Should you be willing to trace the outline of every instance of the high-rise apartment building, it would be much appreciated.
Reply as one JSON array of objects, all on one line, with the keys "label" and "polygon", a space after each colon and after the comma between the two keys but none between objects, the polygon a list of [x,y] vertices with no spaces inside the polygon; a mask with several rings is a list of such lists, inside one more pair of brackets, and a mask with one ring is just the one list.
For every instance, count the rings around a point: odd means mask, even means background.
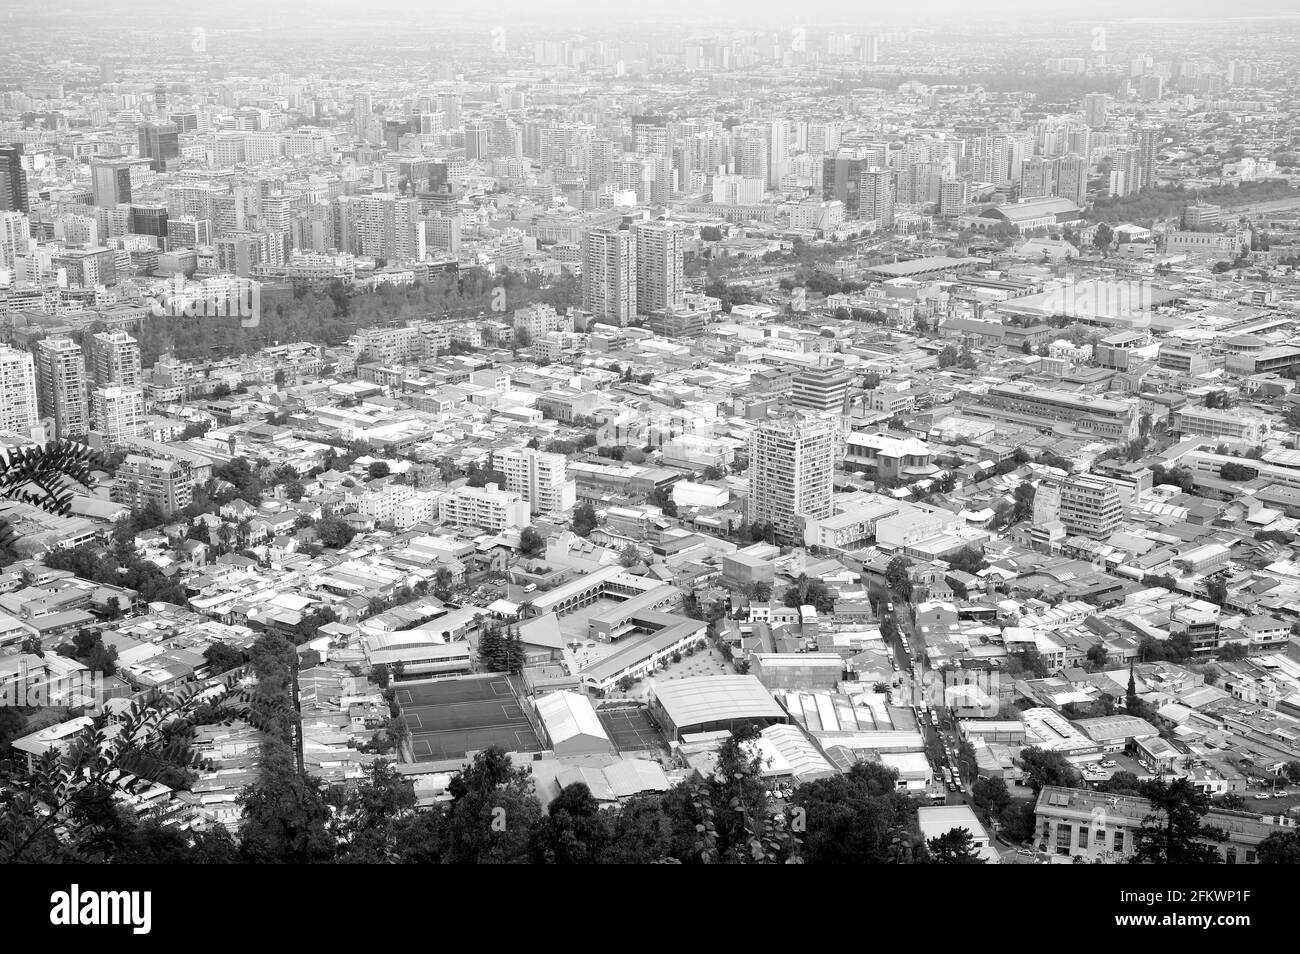
[{"label": "high-rise apartment building", "polygon": [[139,387],[126,387],[111,386],[94,388],[91,397],[93,429],[102,436],[105,446],[113,450],[122,447],[128,439],[137,435],[144,416],[144,401],[143,390]]},{"label": "high-rise apartment building", "polygon": [[771,524],[778,542],[795,545],[802,544],[804,520],[832,515],[833,471],[836,444],[836,426],[833,421],[811,418],[789,417],[760,423],[754,430],[749,441],[749,478],[748,521],[750,525]]},{"label": "high-rise apartment building", "polygon": [[1101,129],[1106,127],[1108,122],[1108,110],[1110,97],[1104,93],[1087,93],[1083,98],[1083,104],[1084,120],[1087,126],[1092,129]]},{"label": "high-rise apartment building", "polygon": [[38,422],[38,402],[34,358],[29,352],[19,350],[0,344],[0,431],[21,434],[29,432]]},{"label": "high-rise apartment building", "polygon": [[628,324],[636,314],[637,280],[636,246],[632,232],[612,229],[592,229],[585,235],[583,247],[583,306],[597,321],[622,326]]},{"label": "high-rise apartment building", "polygon": [[1076,475],[1065,478],[1060,485],[1059,518],[1069,534],[1101,538],[1109,536],[1118,526],[1122,516],[1122,505],[1118,490],[1112,482],[1084,475]]},{"label": "high-rise apartment building", "polygon": [[138,510],[155,503],[167,518],[191,503],[195,478],[191,464],[186,461],[129,454],[118,468],[110,493],[112,500]]},{"label": "high-rise apartment building", "polygon": [[123,331],[104,331],[91,336],[89,348],[90,353],[89,368],[94,387],[134,387],[141,383],[141,356],[139,344],[131,335]]},{"label": "high-rise apartment building", "polygon": [[85,363],[81,349],[70,337],[52,337],[41,340],[37,345],[36,370],[39,410],[42,417],[54,419],[54,438],[85,436],[89,428],[85,379]]},{"label": "high-rise apartment building", "polygon": [[683,255],[682,234],[675,224],[663,222],[639,223],[635,228],[637,283],[637,314],[648,315],[684,304]]},{"label": "high-rise apartment building", "polygon": [[421,261],[426,257],[425,224],[420,213],[420,199],[404,198],[394,193],[378,193],[370,196],[343,196],[338,199],[339,230],[342,252],[370,256],[384,260]]},{"label": "high-rise apartment building", "polygon": [[860,190],[860,211],[863,219],[874,222],[880,230],[893,228],[894,216],[894,173],[888,169],[872,168],[862,174]]},{"label": "high-rise apartment building", "polygon": [[576,481],[567,478],[565,455],[531,448],[504,450],[493,454],[493,466],[506,475],[506,490],[520,494],[528,503],[533,514],[557,514],[569,510],[576,504]]}]

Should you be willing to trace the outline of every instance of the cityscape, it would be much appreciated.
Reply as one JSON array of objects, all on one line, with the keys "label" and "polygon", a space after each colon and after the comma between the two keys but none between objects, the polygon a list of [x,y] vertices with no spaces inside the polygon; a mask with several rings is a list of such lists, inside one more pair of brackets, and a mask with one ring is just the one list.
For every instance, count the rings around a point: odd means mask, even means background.
[{"label": "cityscape", "polygon": [[[1039,5],[933,3],[886,10],[835,2],[729,11],[502,3],[472,10],[237,2],[215,9],[63,2],[0,11],[0,863],[11,864],[533,864],[1248,865],[1300,863],[1300,14],[1280,4],[1043,10]],[[126,913],[62,880],[50,923],[149,925],[148,905]],[[1109,904],[1152,904],[1148,883]]]}]

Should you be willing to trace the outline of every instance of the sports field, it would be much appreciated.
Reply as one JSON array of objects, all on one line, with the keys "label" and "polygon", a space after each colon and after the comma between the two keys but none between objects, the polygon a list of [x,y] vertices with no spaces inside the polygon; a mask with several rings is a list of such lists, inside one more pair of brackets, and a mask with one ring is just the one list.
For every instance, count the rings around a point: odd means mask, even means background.
[{"label": "sports field", "polygon": [[516,689],[507,675],[499,675],[402,684],[395,694],[410,733],[413,755],[417,761],[436,761],[461,758],[469,752],[497,745],[509,751],[527,752],[540,751],[542,747],[518,700]]}]

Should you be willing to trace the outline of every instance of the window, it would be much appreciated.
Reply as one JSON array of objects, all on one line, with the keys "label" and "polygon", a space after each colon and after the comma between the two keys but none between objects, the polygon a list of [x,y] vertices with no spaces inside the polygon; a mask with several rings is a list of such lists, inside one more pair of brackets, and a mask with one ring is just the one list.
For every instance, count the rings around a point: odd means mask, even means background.
[{"label": "window", "polygon": [[1072,845],[1073,837],[1073,831],[1072,826],[1068,824],[1060,823],[1057,828],[1056,837],[1056,844],[1058,848],[1063,847],[1068,848]]},{"label": "window", "polygon": [[1081,825],[1079,833],[1079,847],[1082,849],[1087,849],[1089,842],[1089,830]]}]

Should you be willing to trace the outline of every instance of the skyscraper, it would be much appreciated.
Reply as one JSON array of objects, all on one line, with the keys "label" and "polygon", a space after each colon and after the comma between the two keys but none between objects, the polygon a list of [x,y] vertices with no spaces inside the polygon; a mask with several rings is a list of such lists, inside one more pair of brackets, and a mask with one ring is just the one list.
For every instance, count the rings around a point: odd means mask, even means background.
[{"label": "skyscraper", "polygon": [[639,223],[635,229],[637,281],[637,314],[650,315],[665,309],[679,306],[684,303],[683,268],[683,253],[681,232],[674,224],[665,222]]},{"label": "skyscraper", "polygon": [[131,174],[133,160],[112,159],[92,161],[91,171],[93,204],[100,207],[111,208],[123,203],[129,203],[132,197]]},{"label": "skyscraper", "polygon": [[768,149],[767,162],[767,184],[769,189],[776,189],[780,187],[781,180],[788,170],[789,158],[790,122],[784,119],[769,121],[767,128],[767,145]]},{"label": "skyscraper", "polygon": [[95,386],[100,388],[112,386],[131,387],[140,384],[141,368],[141,355],[137,340],[124,331],[105,331],[93,335],[90,340],[90,372]]},{"label": "skyscraper", "polygon": [[25,171],[22,164],[23,146],[19,144],[0,145],[0,212],[10,211],[26,213],[30,211],[28,190]]},{"label": "skyscraper", "polygon": [[1084,120],[1087,126],[1093,129],[1101,129],[1106,127],[1109,98],[1106,93],[1087,93],[1083,98],[1083,104]]},{"label": "skyscraper", "polygon": [[584,236],[583,257],[583,306],[597,321],[621,326],[629,323],[636,313],[637,266],[636,261],[636,246],[631,232],[605,229],[593,229]]},{"label": "skyscraper", "polygon": [[1079,155],[1067,155],[1058,160],[1056,181],[1054,194],[1060,197],[1069,199],[1082,209],[1085,205],[1087,192],[1088,160]]},{"label": "skyscraper", "polygon": [[1159,128],[1153,127],[1142,127],[1133,133],[1133,138],[1137,146],[1138,153],[1136,170],[1138,178],[1134,191],[1156,186],[1156,163],[1160,140]]},{"label": "skyscraper", "polygon": [[151,168],[155,171],[165,171],[179,159],[179,128],[173,123],[143,123],[138,128],[139,152],[140,157],[149,159]]},{"label": "skyscraper", "polygon": [[860,192],[860,211],[863,219],[875,222],[880,230],[892,228],[894,219],[894,200],[893,171],[884,169],[873,168],[862,173]]},{"label": "skyscraper", "polygon": [[803,526],[805,518],[823,518],[832,515],[833,469],[836,438],[833,421],[811,418],[788,417],[760,423],[754,430],[749,440],[749,496],[747,517],[750,525],[771,524],[777,541],[784,544],[801,545],[803,541]]},{"label": "skyscraper", "polygon": [[36,372],[39,410],[42,417],[54,419],[54,436],[58,438],[84,436],[88,430],[88,419],[85,380],[85,364],[81,349],[72,339],[65,337],[49,337],[38,342],[36,361]]},{"label": "skyscraper", "polygon": [[34,360],[29,352],[19,350],[0,344],[0,431],[21,434],[31,430],[38,422],[38,404]]}]

